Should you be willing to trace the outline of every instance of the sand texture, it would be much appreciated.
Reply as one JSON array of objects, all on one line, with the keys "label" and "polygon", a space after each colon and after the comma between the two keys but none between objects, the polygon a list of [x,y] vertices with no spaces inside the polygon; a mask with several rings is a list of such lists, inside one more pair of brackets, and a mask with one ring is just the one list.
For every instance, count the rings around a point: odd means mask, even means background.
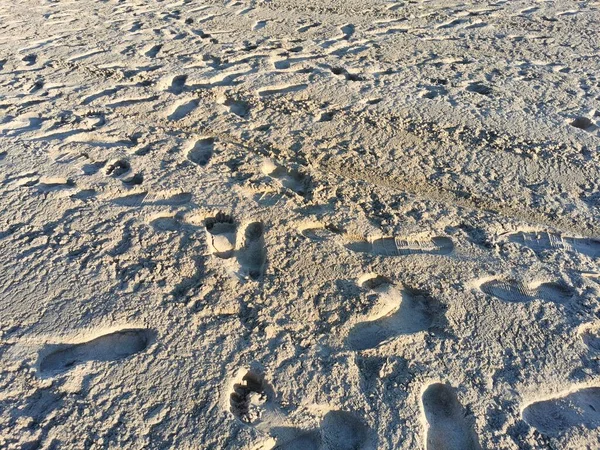
[{"label": "sand texture", "polygon": [[0,449],[483,450],[600,449],[600,1],[546,0],[451,1],[447,0],[206,0],[0,0]]}]

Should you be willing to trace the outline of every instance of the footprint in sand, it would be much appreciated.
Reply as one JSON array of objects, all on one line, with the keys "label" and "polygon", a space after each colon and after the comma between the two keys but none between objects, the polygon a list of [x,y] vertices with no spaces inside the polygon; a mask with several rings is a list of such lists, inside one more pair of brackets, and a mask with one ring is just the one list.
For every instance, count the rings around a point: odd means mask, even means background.
[{"label": "footprint in sand", "polygon": [[255,22],[252,28],[253,31],[256,31],[262,29],[267,25],[267,21],[265,20],[260,20],[256,22]]},{"label": "footprint in sand", "polygon": [[362,282],[363,287],[368,288],[377,293],[380,304],[377,313],[372,315],[368,320],[357,324],[351,329],[346,340],[347,345],[353,350],[359,351],[374,348],[383,342],[401,335],[415,333],[429,329],[443,314],[443,308],[441,303],[424,292],[408,289],[400,289],[383,277],[374,277]]},{"label": "footprint in sand", "polygon": [[71,189],[75,187],[74,181],[68,178],[60,177],[41,177],[37,185],[37,189],[44,192],[48,192],[63,189]]},{"label": "footprint in sand", "polygon": [[323,418],[319,429],[307,431],[290,428],[283,428],[275,429],[273,434],[277,436],[278,445],[275,446],[273,450],[360,450],[364,448],[373,448],[369,441],[371,440],[371,430],[365,423],[354,415],[344,411],[329,411]]},{"label": "footprint in sand", "polygon": [[271,449],[274,450],[321,450],[321,437],[318,430],[307,431],[303,431],[293,428],[283,428],[283,427],[276,430],[273,434],[277,436],[277,445]]},{"label": "footprint in sand", "polygon": [[362,238],[354,239],[344,245],[345,247],[352,251],[363,253],[369,253],[374,255],[387,256],[398,256],[419,254],[446,255],[450,254],[454,250],[454,245],[451,239],[447,237],[439,236],[428,240],[406,240],[394,237],[384,237],[371,240],[366,240]]},{"label": "footprint in sand", "polygon": [[421,396],[422,407],[426,422],[425,446],[426,450],[477,450],[481,448],[478,442],[478,438],[466,417],[462,406],[458,400],[455,391],[450,385],[438,383],[428,385]]},{"label": "footprint in sand", "polygon": [[321,24],[317,22],[313,23],[310,23],[306,25],[301,26],[295,30],[299,33],[304,33],[313,28],[319,27]]},{"label": "footprint in sand", "polygon": [[331,224],[324,224],[317,222],[305,222],[300,225],[298,229],[301,235],[314,241],[323,242],[327,240],[332,239],[337,235],[343,234],[343,230],[342,230]]},{"label": "footprint in sand", "polygon": [[173,121],[178,121],[189,115],[198,107],[200,103],[198,99],[192,99],[190,100],[184,100],[175,104],[172,108],[171,113],[167,117],[168,120]]},{"label": "footprint in sand", "polygon": [[[227,390],[228,394],[227,405],[229,410],[237,420],[264,433],[272,436],[269,448],[308,450],[315,447],[310,446],[310,440],[304,440],[310,434],[303,430],[287,426],[285,415],[275,401],[275,392],[266,380],[263,374],[254,370],[241,370]],[[275,440],[281,445],[273,447]],[[306,446],[296,446],[296,443],[302,443]]]},{"label": "footprint in sand", "polygon": [[148,192],[142,191],[137,193],[129,194],[111,199],[111,202],[116,205],[125,207],[129,207],[142,206],[145,200],[148,196]]},{"label": "footprint in sand", "polygon": [[310,176],[297,169],[287,169],[271,161],[266,161],[263,165],[262,170],[264,174],[278,181],[284,187],[303,197],[307,197],[310,193],[311,181]]},{"label": "footprint in sand", "polygon": [[229,259],[235,256],[239,267],[236,274],[245,279],[259,280],[263,275],[266,264],[266,250],[264,238],[264,225],[260,222],[250,222],[242,229],[238,229],[238,225],[232,217],[220,212],[215,216],[204,219],[207,236],[208,250],[214,255],[222,259]]},{"label": "footprint in sand", "polygon": [[477,82],[468,85],[466,88],[467,91],[475,93],[486,96],[490,96],[492,93],[492,88],[481,83]]},{"label": "footprint in sand", "polygon": [[137,173],[133,174],[129,174],[129,175],[122,178],[121,179],[122,183],[127,186],[131,187],[133,186],[137,186],[142,184],[144,180],[144,177],[142,173]]},{"label": "footprint in sand", "polygon": [[233,256],[235,248],[237,225],[232,217],[226,214],[219,212],[216,216],[205,219],[204,224],[206,229],[208,246],[211,253],[216,256],[223,259],[227,259]]},{"label": "footprint in sand", "polygon": [[587,347],[591,350],[596,351],[600,351],[600,322],[595,322],[582,325],[579,330],[579,334],[582,340]]},{"label": "footprint in sand", "polygon": [[129,162],[123,159],[118,159],[110,162],[106,167],[105,172],[107,176],[119,177],[127,173],[131,170],[131,166]]},{"label": "footprint in sand", "polygon": [[574,294],[573,289],[563,284],[552,282],[524,284],[524,282],[517,280],[492,279],[484,282],[479,286],[483,292],[507,302],[516,303],[520,303],[529,302],[537,298],[546,301],[557,303],[563,303],[569,300]]},{"label": "footprint in sand", "polygon": [[197,165],[201,167],[207,166],[213,154],[214,148],[215,139],[211,137],[205,137],[199,139],[192,143],[191,147],[188,149],[187,156],[190,161]]},{"label": "footprint in sand", "polygon": [[151,204],[159,206],[177,206],[184,205],[188,203],[192,200],[193,196],[190,192],[181,192],[177,190],[169,191],[160,192],[150,196],[147,199]]},{"label": "footprint in sand", "polygon": [[324,417],[321,424],[321,449],[337,450],[361,449],[366,445],[369,440],[371,431],[365,423],[349,412],[341,411],[330,411]]},{"label": "footprint in sand", "polygon": [[285,414],[274,404],[275,393],[262,375],[250,369],[237,379],[230,390],[229,399],[229,411],[241,422],[273,436],[277,442],[273,449],[284,450],[339,450],[362,449],[370,441],[372,434],[370,428],[361,420],[351,413],[335,410],[327,412],[321,422],[320,429],[304,430],[287,426]]},{"label": "footprint in sand", "polygon": [[151,58],[155,58],[158,54],[162,48],[162,47],[161,43],[157,45],[153,45],[145,50],[144,55],[147,57]]},{"label": "footprint in sand", "polygon": [[596,130],[598,127],[588,118],[583,116],[579,116],[574,119],[574,120],[570,122],[570,125],[574,127],[588,132],[592,132]]},{"label": "footprint in sand", "polygon": [[236,252],[237,260],[241,268],[240,274],[245,278],[248,277],[253,280],[257,280],[261,278],[264,272],[266,264],[266,250],[264,236],[264,225],[260,222],[254,222],[247,225],[243,231],[238,234],[238,241]]},{"label": "footprint in sand", "polygon": [[355,26],[352,24],[346,24],[342,26],[341,25],[340,30],[342,34],[338,39],[343,40],[348,40],[351,38],[355,31]]},{"label": "footprint in sand", "polygon": [[181,94],[185,90],[186,86],[186,83],[188,76],[185,74],[174,76],[171,80],[167,89],[167,91],[177,95]]},{"label": "footprint in sand", "polygon": [[598,429],[600,425],[600,387],[588,387],[551,398],[531,403],[523,409],[522,414],[523,419],[542,434],[552,436],[559,435],[574,427],[583,427],[592,430]]},{"label": "footprint in sand", "polygon": [[395,237],[383,237],[372,239],[367,239],[361,236],[357,236],[348,234],[342,229],[330,224],[323,224],[315,222],[302,224],[299,228],[299,232],[304,236],[315,241],[322,241],[335,238],[336,236],[341,236],[343,246],[349,250],[360,253],[366,253],[379,256],[401,256],[421,254],[440,255],[449,255],[454,249],[454,243],[450,238],[442,236],[437,236],[427,240],[407,239],[403,239]]},{"label": "footprint in sand", "polygon": [[260,410],[267,400],[266,385],[262,376],[252,371],[248,371],[241,379],[233,385],[233,392],[231,392],[229,401],[230,405],[230,412],[240,421],[247,424],[255,424],[260,420],[261,416]]},{"label": "footprint in sand", "polygon": [[160,232],[179,231],[183,225],[177,216],[167,213],[165,214],[160,214],[152,218],[150,224],[156,231]]},{"label": "footprint in sand", "polygon": [[298,92],[306,89],[309,85],[302,83],[304,84],[288,84],[269,86],[258,89],[257,92],[258,96],[262,98],[267,96],[285,94]]},{"label": "footprint in sand", "polygon": [[247,118],[251,110],[251,106],[249,102],[241,100],[237,100],[223,96],[216,101],[220,104],[224,106],[230,113],[234,114],[239,117],[243,118]]},{"label": "footprint in sand", "polygon": [[507,240],[527,247],[538,253],[549,250],[558,249],[569,251],[574,251],[594,258],[600,256],[600,241],[595,239],[560,236],[560,234],[544,232],[536,232],[518,231],[518,232],[506,234]]},{"label": "footprint in sand", "polygon": [[29,54],[25,56],[21,59],[21,60],[26,63],[27,66],[31,66],[36,64],[35,63],[37,62],[37,55],[33,54]]},{"label": "footprint in sand", "polygon": [[124,329],[109,334],[103,335],[86,342],[75,344],[56,344],[50,346],[50,351],[43,351],[39,361],[39,371],[41,375],[50,375],[68,370],[76,365],[92,361],[114,361],[126,358],[147,348],[154,339],[156,334],[153,330],[145,329]]}]

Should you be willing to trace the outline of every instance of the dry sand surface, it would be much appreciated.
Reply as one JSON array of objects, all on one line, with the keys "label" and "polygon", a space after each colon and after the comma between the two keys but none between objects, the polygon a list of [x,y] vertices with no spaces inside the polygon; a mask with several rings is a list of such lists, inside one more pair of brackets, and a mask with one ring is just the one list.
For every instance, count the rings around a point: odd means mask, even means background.
[{"label": "dry sand surface", "polygon": [[0,15],[0,449],[284,449],[288,450],[413,449],[440,450],[507,449],[600,449],[600,124],[600,2],[563,0],[463,1],[305,0],[175,1],[137,0],[1,0]]}]

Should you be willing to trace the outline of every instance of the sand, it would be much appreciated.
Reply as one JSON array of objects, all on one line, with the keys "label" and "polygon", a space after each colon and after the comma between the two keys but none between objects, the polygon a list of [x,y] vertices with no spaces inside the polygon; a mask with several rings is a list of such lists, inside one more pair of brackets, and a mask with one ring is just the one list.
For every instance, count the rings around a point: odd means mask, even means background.
[{"label": "sand", "polygon": [[598,449],[600,440],[600,1],[456,1],[302,0],[202,1],[57,1],[4,0],[0,10],[0,448],[13,449],[427,449]]}]

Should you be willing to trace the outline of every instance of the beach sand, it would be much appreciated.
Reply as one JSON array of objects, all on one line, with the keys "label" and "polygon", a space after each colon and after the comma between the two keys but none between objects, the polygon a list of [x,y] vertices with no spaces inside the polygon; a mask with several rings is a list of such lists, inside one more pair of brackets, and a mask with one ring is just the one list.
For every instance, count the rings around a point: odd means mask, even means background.
[{"label": "beach sand", "polygon": [[4,0],[0,8],[0,449],[430,449],[600,449],[600,176],[600,1],[523,1],[244,0],[238,1],[58,1]]}]

